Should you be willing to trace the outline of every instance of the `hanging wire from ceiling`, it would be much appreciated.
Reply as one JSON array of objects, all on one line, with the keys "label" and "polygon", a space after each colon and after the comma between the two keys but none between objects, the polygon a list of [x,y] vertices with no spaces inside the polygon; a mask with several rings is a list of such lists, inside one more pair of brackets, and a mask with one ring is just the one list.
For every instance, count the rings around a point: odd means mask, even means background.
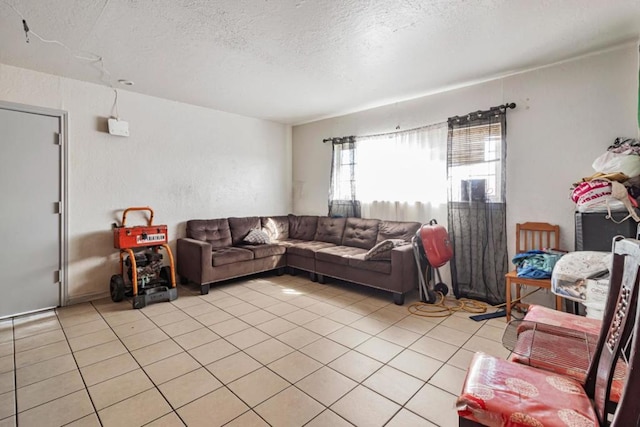
[{"label": "hanging wire from ceiling", "polygon": [[[100,81],[108,85],[113,90],[115,95],[114,104],[116,112],[116,116],[118,119],[118,95],[117,90],[113,84],[113,79],[111,74],[106,67],[103,56],[87,51],[77,51],[72,49],[61,41],[53,39],[48,39],[43,37],[30,28],[24,15],[12,4],[6,0],[0,0],[8,6],[21,18],[23,29],[25,33],[26,43],[30,43],[30,35],[44,43],[51,44],[55,44],[65,49],[71,57],[78,60],[91,62],[93,65],[98,64],[100,73]],[[111,0],[106,0],[98,18],[99,20]]]},{"label": "hanging wire from ceiling", "polygon": [[115,116],[117,120],[119,120],[118,101],[118,93],[116,89],[114,87],[113,89],[115,94],[114,103],[112,109],[112,114],[113,112],[113,108],[115,108],[115,112],[116,114]]}]

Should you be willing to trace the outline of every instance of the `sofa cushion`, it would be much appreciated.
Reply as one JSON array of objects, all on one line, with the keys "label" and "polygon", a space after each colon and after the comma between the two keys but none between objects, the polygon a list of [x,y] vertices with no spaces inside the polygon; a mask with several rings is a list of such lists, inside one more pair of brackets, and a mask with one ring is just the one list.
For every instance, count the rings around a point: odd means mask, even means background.
[{"label": "sofa cushion", "polygon": [[248,234],[251,229],[261,229],[260,217],[246,217],[236,218],[232,217],[228,219],[231,232],[232,242],[234,246],[242,243],[244,239]]},{"label": "sofa cushion", "polygon": [[205,241],[211,244],[213,248],[215,248],[231,246],[232,242],[230,228],[228,221],[225,217],[221,219],[201,220],[191,220],[187,221],[187,237],[202,241]]},{"label": "sofa cushion", "polygon": [[265,244],[261,245],[242,245],[238,247],[249,250],[254,253],[254,259],[265,258],[271,256],[276,256],[285,254],[286,250],[286,247],[276,244]]},{"label": "sofa cushion", "polygon": [[367,260],[391,260],[391,253],[392,249],[398,246],[410,244],[404,240],[400,239],[388,239],[378,243],[365,254],[364,259]]},{"label": "sofa cushion", "polygon": [[273,216],[269,217],[261,217],[261,224],[262,228],[269,236],[273,240],[284,240],[289,238],[289,220],[288,216]]},{"label": "sofa cushion", "polygon": [[385,261],[365,260],[364,258],[365,254],[353,255],[349,259],[349,266],[360,269],[367,270],[380,273],[389,274],[391,273],[391,261]]},{"label": "sofa cushion", "polygon": [[303,216],[289,215],[289,237],[293,239],[299,239],[309,241],[313,239],[316,233],[318,217],[316,216]]},{"label": "sofa cushion", "polygon": [[315,254],[318,250],[334,246],[336,245],[327,242],[311,241],[303,241],[303,242],[295,244],[287,248],[287,253],[289,253],[305,257],[311,258],[315,258]]},{"label": "sofa cushion", "polygon": [[416,233],[422,224],[418,222],[385,221],[381,220],[378,229],[377,243],[390,239],[401,239],[410,242],[412,238]]},{"label": "sofa cushion", "polygon": [[348,218],[346,224],[342,242],[342,245],[363,248],[368,250],[376,244],[376,240],[378,233],[378,225],[380,221],[376,219]]},{"label": "sofa cushion", "polygon": [[297,239],[288,239],[284,240],[281,240],[277,241],[277,244],[282,246],[286,248],[288,248],[297,244],[301,243],[305,243],[308,241]]},{"label": "sofa cushion", "polygon": [[365,249],[346,246],[336,246],[318,250],[315,254],[315,258],[318,260],[323,261],[344,265],[348,265],[350,256],[366,253]]},{"label": "sofa cushion", "polygon": [[213,249],[212,254],[212,263],[214,267],[243,261],[252,260],[254,257],[253,252],[247,249],[236,247],[227,247],[221,248]]},{"label": "sofa cushion", "polygon": [[346,222],[346,218],[319,217],[318,219],[316,232],[313,240],[327,242],[339,245],[341,244]]},{"label": "sofa cushion", "polygon": [[260,229],[251,229],[247,235],[243,240],[243,243],[250,245],[258,245],[267,244],[271,243],[269,235],[264,231]]}]

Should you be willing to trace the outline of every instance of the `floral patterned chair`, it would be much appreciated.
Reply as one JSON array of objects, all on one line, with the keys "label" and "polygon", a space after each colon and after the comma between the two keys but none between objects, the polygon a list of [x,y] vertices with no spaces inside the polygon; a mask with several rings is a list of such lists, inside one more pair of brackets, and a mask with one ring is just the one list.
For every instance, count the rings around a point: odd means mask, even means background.
[{"label": "floral patterned chair", "polygon": [[[532,304],[529,307],[524,319],[526,321],[545,324],[570,329],[587,333],[594,335],[599,335],[602,325],[602,320],[594,319],[570,313],[559,311],[543,306]],[[615,296],[616,290],[610,288],[609,292]]]},{"label": "floral patterned chair", "polygon": [[[517,339],[512,349],[511,361],[550,371],[574,379],[582,384],[590,397],[593,396],[596,372],[596,365],[590,361],[598,359],[604,342],[607,329],[612,320],[616,310],[617,296],[620,290],[621,279],[624,263],[624,257],[614,257],[613,276],[610,281],[609,297],[605,306],[603,320],[591,319],[538,306],[532,306],[524,321],[513,321],[513,326],[506,329],[517,330]],[[608,411],[613,412],[623,389],[627,366],[623,360],[618,360],[614,374]],[[616,237],[614,244],[621,239]]]},{"label": "floral patterned chair", "polygon": [[[640,391],[640,338],[640,322],[637,315],[638,286],[640,262],[640,242],[632,239],[625,239],[615,243],[612,282],[618,281],[620,290],[617,294],[614,313],[608,321],[606,330],[598,344],[603,344],[597,356],[590,364],[587,382],[593,372],[593,404],[581,383],[571,378],[478,353],[473,358],[457,405],[461,426],[569,426],[573,427],[610,425],[617,427],[636,426],[640,417],[640,407],[637,403],[637,396]],[[618,359],[625,358],[627,353],[631,355],[625,386],[611,419],[608,413],[612,381]],[[632,336],[633,342],[627,347]]]}]

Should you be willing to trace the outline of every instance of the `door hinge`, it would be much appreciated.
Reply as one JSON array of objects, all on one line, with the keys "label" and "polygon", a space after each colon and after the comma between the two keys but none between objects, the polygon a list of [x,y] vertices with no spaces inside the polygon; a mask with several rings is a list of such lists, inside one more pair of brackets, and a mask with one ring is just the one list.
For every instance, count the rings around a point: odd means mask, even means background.
[{"label": "door hinge", "polygon": [[53,203],[54,207],[53,208],[54,212],[52,213],[57,214],[61,214],[62,212],[62,202],[60,201]]},{"label": "door hinge", "polygon": [[54,273],[54,284],[59,284],[61,281],[61,270],[55,270]]},{"label": "door hinge", "polygon": [[60,145],[62,144],[62,140],[61,135],[60,133],[55,133],[54,144],[56,145]]}]

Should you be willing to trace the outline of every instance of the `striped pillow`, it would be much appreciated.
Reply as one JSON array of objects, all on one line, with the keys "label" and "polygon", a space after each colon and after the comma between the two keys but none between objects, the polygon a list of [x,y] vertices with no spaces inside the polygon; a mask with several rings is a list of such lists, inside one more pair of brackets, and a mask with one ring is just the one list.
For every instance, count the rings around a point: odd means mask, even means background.
[{"label": "striped pillow", "polygon": [[365,252],[364,259],[367,260],[391,260],[391,250],[396,247],[408,244],[409,243],[401,239],[388,239],[382,241],[377,244],[366,253]]}]

